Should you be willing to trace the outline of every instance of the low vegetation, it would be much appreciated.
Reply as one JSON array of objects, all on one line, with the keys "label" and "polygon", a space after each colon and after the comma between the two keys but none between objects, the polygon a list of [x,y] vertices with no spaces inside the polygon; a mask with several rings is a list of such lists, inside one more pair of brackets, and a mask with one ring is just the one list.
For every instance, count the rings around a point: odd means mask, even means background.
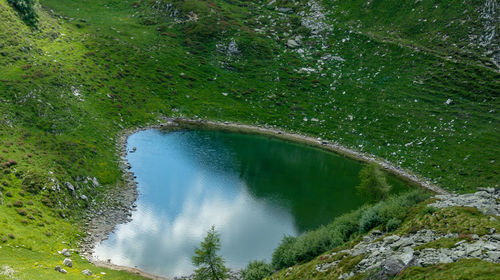
[{"label": "low vegetation", "polygon": [[379,227],[385,230],[395,230],[404,219],[412,207],[429,197],[429,194],[421,191],[413,191],[401,195],[390,197],[386,200],[372,205],[365,206],[360,209],[336,218],[333,222],[316,230],[305,233],[298,237],[293,237],[289,236],[285,237],[273,254],[272,261],[273,268],[277,269],[281,269],[311,260],[328,251],[358,237],[374,228]]}]

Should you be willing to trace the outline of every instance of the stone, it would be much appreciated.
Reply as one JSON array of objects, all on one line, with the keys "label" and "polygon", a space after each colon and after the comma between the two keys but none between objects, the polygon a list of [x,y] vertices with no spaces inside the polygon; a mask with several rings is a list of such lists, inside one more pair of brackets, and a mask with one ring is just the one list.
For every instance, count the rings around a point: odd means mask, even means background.
[{"label": "stone", "polygon": [[392,236],[385,237],[384,240],[386,243],[386,244],[390,244],[399,240],[400,238],[399,236],[395,235],[390,235]]},{"label": "stone", "polygon": [[60,267],[62,266],[60,266],[59,265],[55,267],[55,270],[61,273],[65,274],[68,272],[64,269]]},{"label": "stone", "polygon": [[487,251],[488,258],[495,262],[499,261],[500,259],[500,252],[498,251],[489,251],[488,253]]},{"label": "stone", "polygon": [[72,192],[76,191],[75,190],[74,186],[69,182],[66,182],[65,184],[68,189]]},{"label": "stone", "polygon": [[391,276],[395,276],[396,275],[403,270],[404,266],[404,264],[396,259],[391,259],[393,258],[386,260],[382,265],[382,269],[384,270],[385,274],[387,274]]},{"label": "stone", "polygon": [[87,276],[91,276],[92,274],[92,272],[90,270],[86,269],[82,271],[82,274]]},{"label": "stone", "polygon": [[61,254],[66,257],[70,257],[71,255],[70,251],[67,249],[63,249],[63,250],[59,252]]},{"label": "stone", "polygon": [[277,11],[283,13],[289,13],[293,12],[293,9],[291,8],[287,8],[281,7],[283,8],[278,8]]},{"label": "stone", "polygon": [[295,48],[299,46],[299,45],[295,40],[291,39],[290,38],[287,42],[287,46],[290,48]]},{"label": "stone", "polygon": [[63,261],[63,265],[70,267],[72,267],[73,264],[71,259],[69,258],[65,258]]}]

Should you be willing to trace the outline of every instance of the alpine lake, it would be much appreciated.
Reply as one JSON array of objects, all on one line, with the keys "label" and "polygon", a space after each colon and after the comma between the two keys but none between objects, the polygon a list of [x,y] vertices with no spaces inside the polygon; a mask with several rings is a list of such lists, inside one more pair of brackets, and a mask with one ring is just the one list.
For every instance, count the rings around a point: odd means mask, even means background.
[{"label": "alpine lake", "polygon": [[[270,260],[273,252],[285,235],[295,236],[328,223],[338,216],[358,208],[365,202],[356,192],[355,186],[359,184],[359,173],[363,163],[323,149],[279,139],[271,136],[206,129],[187,129],[172,131],[149,129],[132,134],[127,141],[127,158],[136,177],[139,194],[130,222],[118,225],[112,234],[95,248],[94,256],[101,260],[109,260],[114,264],[138,268],[152,274],[170,277],[188,275],[195,270],[190,259],[213,224],[219,233],[222,245],[219,253],[224,257],[226,266],[232,269],[243,269],[250,260]],[[409,184],[387,173],[387,181],[392,187],[391,192],[400,192],[409,188]]]}]

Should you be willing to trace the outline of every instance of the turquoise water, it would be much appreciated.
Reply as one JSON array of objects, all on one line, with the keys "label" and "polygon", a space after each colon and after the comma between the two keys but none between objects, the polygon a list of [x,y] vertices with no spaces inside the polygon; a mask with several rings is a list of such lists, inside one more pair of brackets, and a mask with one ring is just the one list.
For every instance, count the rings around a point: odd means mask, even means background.
[{"label": "turquoise water", "polygon": [[[136,147],[136,152],[128,153],[127,157],[137,178],[139,195],[131,222],[119,225],[114,233],[96,247],[95,256],[102,260],[110,259],[115,264],[136,267],[151,273],[170,277],[189,274],[193,271],[190,256],[213,224],[220,234],[222,243],[221,253],[228,267],[235,269],[243,268],[250,260],[270,260],[272,252],[284,235],[296,235],[327,223],[337,216],[359,207],[364,202],[356,195],[354,187],[359,183],[358,174],[363,165],[355,161],[320,149],[263,136],[216,131],[190,131],[162,132],[158,130],[149,130],[136,133],[129,137],[127,145],[129,151]],[[396,190],[404,188],[404,184],[392,178],[388,181],[394,185]]]}]

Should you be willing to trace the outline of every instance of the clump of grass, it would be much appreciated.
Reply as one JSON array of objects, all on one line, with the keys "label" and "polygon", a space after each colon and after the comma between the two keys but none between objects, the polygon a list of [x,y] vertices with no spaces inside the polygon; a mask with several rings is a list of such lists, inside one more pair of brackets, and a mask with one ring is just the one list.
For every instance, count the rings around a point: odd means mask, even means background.
[{"label": "clump of grass", "polygon": [[463,240],[463,238],[458,237],[460,238],[442,238],[414,247],[415,250],[421,250],[427,248],[436,248],[434,249],[443,248],[451,248],[455,247],[455,244],[461,240]]},{"label": "clump of grass", "polygon": [[475,279],[492,280],[497,279],[500,274],[500,266],[497,264],[476,259],[463,259],[454,263],[442,264],[426,267],[411,267],[401,272],[399,276],[396,277],[397,280],[424,279]]},{"label": "clump of grass", "polygon": [[411,219],[403,224],[397,231],[398,234],[405,234],[412,233],[425,228],[430,229],[445,234],[449,233],[470,234],[476,234],[480,236],[488,234],[490,228],[500,228],[500,222],[490,218],[490,216],[481,213],[476,208],[466,207],[449,207],[447,208],[439,209],[431,215],[427,214],[423,214],[422,210],[414,214]]},{"label": "clump of grass", "polygon": [[24,206],[24,203],[20,200],[16,200],[18,201],[13,202],[13,206],[16,207],[18,207],[19,208]]},{"label": "clump of grass", "polygon": [[27,212],[23,209],[21,208],[17,208],[15,209],[18,214],[22,216],[27,216]]}]

